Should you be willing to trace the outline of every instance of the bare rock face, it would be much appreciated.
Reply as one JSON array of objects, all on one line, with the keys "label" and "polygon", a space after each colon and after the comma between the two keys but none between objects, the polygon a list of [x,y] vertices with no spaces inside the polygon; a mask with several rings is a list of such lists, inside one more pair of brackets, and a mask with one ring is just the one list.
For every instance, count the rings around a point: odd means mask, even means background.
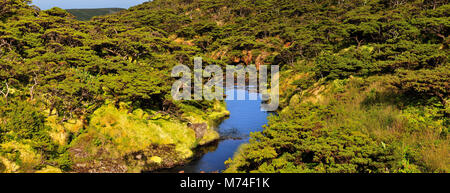
[{"label": "bare rock face", "polygon": [[196,135],[196,139],[202,139],[205,134],[207,130],[208,126],[206,123],[197,123],[193,124],[189,123],[188,126],[194,130]]}]

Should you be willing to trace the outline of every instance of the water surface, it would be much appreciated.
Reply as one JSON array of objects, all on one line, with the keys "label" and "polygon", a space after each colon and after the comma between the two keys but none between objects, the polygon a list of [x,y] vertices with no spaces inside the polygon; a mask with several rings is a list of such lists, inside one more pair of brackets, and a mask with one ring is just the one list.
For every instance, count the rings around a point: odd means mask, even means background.
[{"label": "water surface", "polygon": [[[248,142],[250,132],[261,131],[263,125],[267,124],[267,117],[269,113],[265,111],[261,111],[261,98],[259,93],[249,93],[247,88],[235,89],[235,98],[237,94],[245,94],[247,100],[231,100],[231,98],[227,98],[226,101],[227,108],[230,113],[230,117],[222,122],[218,127],[218,130],[221,136],[221,140],[211,145],[197,149],[197,151],[204,152],[198,158],[185,165],[161,171],[162,172],[178,172],[183,171],[187,173],[212,172],[220,172],[226,169],[224,162],[233,156],[241,144]],[[249,100],[249,95],[257,95],[258,100]],[[232,91],[231,89],[225,92],[228,96]]]}]

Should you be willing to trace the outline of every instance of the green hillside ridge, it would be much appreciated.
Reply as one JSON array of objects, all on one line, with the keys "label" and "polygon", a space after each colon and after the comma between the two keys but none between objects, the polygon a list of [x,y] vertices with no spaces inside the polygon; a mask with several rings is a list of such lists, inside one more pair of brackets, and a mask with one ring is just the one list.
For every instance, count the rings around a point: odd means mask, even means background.
[{"label": "green hillside ridge", "polygon": [[115,13],[121,11],[125,10],[127,9],[119,8],[98,8],[96,9],[66,9],[67,11],[76,17],[76,19],[83,21],[86,21],[91,19],[92,17],[106,15]]},{"label": "green hillside ridge", "polygon": [[[294,172],[345,173],[450,172],[449,100],[450,78],[449,54],[450,32],[450,6],[447,1],[407,0],[332,1],[251,0],[237,1],[213,0],[154,0],[114,14],[95,17],[88,21],[77,21],[67,11],[57,8],[38,12],[22,0],[8,0],[0,2],[0,154],[0,172],[133,172],[148,171],[175,166],[188,160],[194,148],[219,138],[213,127],[228,114],[223,101],[173,101],[170,95],[171,83],[176,80],[170,77],[171,68],[180,63],[193,67],[193,57],[203,57],[204,64],[231,65],[280,65],[280,108],[276,115],[271,116],[264,131],[251,134],[250,142],[242,146],[233,158],[227,161],[227,172]],[[193,127],[207,124],[205,134],[198,136]]]}]

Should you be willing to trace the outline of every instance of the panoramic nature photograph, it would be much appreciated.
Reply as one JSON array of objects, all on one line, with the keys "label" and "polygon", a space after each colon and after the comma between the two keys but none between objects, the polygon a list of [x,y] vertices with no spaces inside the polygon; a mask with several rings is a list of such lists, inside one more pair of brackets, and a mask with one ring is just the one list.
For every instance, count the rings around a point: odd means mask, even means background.
[{"label": "panoramic nature photograph", "polygon": [[[370,174],[377,173],[450,173],[450,4],[448,0],[118,0],[0,0],[0,173],[107,173],[136,173],[153,176],[220,173],[226,175],[245,173],[273,174],[336,173]],[[210,189],[214,186],[245,185],[235,181],[197,181],[187,178],[176,182],[178,186]],[[248,179],[247,186],[273,187],[268,178]]]}]

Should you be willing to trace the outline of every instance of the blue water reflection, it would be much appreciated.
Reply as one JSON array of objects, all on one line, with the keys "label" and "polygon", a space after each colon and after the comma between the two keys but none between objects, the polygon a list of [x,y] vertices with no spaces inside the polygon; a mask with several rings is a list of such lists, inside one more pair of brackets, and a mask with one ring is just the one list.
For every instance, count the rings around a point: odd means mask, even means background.
[{"label": "blue water reflection", "polygon": [[[210,172],[221,171],[225,169],[225,165],[224,162],[233,156],[241,144],[248,142],[250,132],[261,131],[263,125],[267,124],[267,118],[270,113],[261,110],[261,95],[258,93],[249,93],[248,89],[240,88],[242,89],[237,88],[234,95],[236,99],[237,94],[243,94],[246,96],[246,100],[237,100],[227,97],[226,102],[227,108],[230,112],[230,117],[222,122],[218,127],[218,130],[221,135],[221,140],[205,154],[199,158],[183,166],[176,167],[164,172],[174,172],[183,171],[187,173]],[[257,100],[249,100],[251,95],[256,95]],[[231,89],[226,91],[228,97],[233,90]]]}]

